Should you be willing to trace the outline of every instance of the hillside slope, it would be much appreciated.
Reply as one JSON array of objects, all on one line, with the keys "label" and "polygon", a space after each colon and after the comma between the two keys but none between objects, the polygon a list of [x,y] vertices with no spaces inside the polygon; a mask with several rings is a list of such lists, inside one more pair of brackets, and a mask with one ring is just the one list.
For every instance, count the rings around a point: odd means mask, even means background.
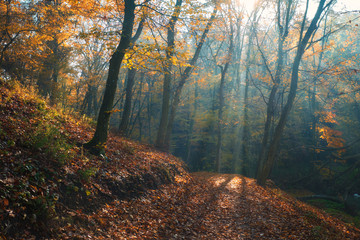
[{"label": "hillside slope", "polygon": [[86,152],[80,145],[88,141],[93,131],[88,120],[71,116],[49,107],[32,91],[22,88],[19,84],[0,82],[0,195],[0,236],[14,238],[22,238],[34,235],[45,237],[62,238],[62,232],[67,231],[67,227],[87,225],[92,226],[83,214],[91,214],[116,200],[131,199],[141,195],[149,189],[156,189],[161,184],[173,182],[188,181],[191,177],[184,169],[183,163],[171,155],[157,151],[150,147],[120,137],[110,136],[107,146],[107,158],[94,156]]},{"label": "hillside slope", "polygon": [[81,144],[89,140],[93,130],[86,119],[71,116],[49,107],[31,91],[23,89],[20,85],[0,82],[0,239],[33,239],[37,238],[66,239],[360,239],[360,230],[348,225],[316,209],[298,201],[276,188],[269,186],[265,188],[256,185],[255,180],[236,175],[201,173],[188,174],[181,160],[142,144],[112,135],[107,145],[106,157],[94,157],[81,148]]}]

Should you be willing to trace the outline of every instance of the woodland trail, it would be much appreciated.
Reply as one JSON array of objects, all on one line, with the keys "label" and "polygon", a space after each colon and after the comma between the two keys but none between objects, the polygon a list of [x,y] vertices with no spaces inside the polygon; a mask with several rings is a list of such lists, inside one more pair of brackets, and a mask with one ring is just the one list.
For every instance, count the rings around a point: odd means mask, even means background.
[{"label": "woodland trail", "polygon": [[196,173],[192,175],[199,180],[198,181],[207,186],[205,195],[209,195],[210,201],[206,203],[206,209],[203,213],[200,225],[205,231],[200,235],[202,239],[307,239],[308,235],[303,231],[306,227],[295,213],[297,211],[288,211],[292,206],[287,206],[277,201],[277,199],[262,188],[256,185],[254,179],[250,179],[239,175],[200,173]]},{"label": "woodland trail", "polygon": [[277,188],[263,188],[256,185],[255,180],[232,174],[193,173],[191,182],[186,181],[175,184],[165,185],[158,189],[149,191],[144,195],[132,200],[115,201],[89,217],[90,222],[95,221],[102,228],[92,229],[83,229],[82,234],[78,235],[81,229],[73,229],[73,236],[70,228],[64,229],[69,237],[80,236],[91,236],[97,239],[249,239],[359,239],[360,233],[358,229],[354,229],[314,208],[297,201]]}]

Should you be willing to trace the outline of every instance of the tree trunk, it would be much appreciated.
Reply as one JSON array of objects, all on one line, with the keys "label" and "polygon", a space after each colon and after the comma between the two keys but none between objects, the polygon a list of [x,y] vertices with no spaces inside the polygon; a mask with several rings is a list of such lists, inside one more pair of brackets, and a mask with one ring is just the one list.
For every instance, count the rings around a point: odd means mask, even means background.
[{"label": "tree trunk", "polygon": [[118,81],[118,76],[121,64],[125,54],[130,44],[133,28],[135,16],[135,0],[125,0],[125,12],[122,32],[121,33],[121,39],[117,47],[110,60],[108,75],[106,83],[105,91],[103,100],[101,105],[96,128],[93,138],[83,146],[90,149],[96,154],[104,153],[104,148],[107,140],[109,123]]},{"label": "tree trunk", "polygon": [[[276,65],[275,76],[272,80],[273,84],[267,105],[267,111],[265,124],[264,129],[264,134],[262,139],[261,148],[258,161],[257,174],[260,174],[262,168],[264,164],[270,137],[271,133],[272,124],[275,112],[276,104],[276,98],[280,83],[284,65],[284,43],[287,37],[289,32],[288,30],[291,18],[290,13],[292,5],[292,1],[289,1],[286,10],[286,16],[285,23],[281,24],[280,9],[280,0],[277,7],[278,9],[277,25],[279,30],[278,47],[277,60]],[[263,55],[264,64],[267,65],[267,61]],[[269,74],[271,74],[270,70],[268,67]]]},{"label": "tree trunk", "polygon": [[[323,37],[321,45],[322,52],[321,50],[318,61],[317,69],[315,74],[316,74],[313,79],[313,87],[312,94],[310,90],[309,93],[310,95],[311,93],[311,97],[309,97],[309,105],[311,122],[310,129],[311,144],[315,146],[312,150],[311,157],[311,161],[314,162],[318,159],[317,158],[316,147],[318,146],[317,139],[317,135],[316,131],[318,119],[316,115],[317,107],[316,99],[317,85],[318,78],[317,74],[319,74],[321,67],[325,45],[327,41],[326,33],[327,19],[327,15],[325,19],[325,24],[323,32]],[[314,60],[314,65],[315,63],[315,58]]]},{"label": "tree trunk", "polygon": [[152,93],[152,89],[154,82],[151,78],[147,78],[148,89],[147,93],[148,97],[147,110],[147,114],[148,132],[149,141],[147,142],[152,143],[152,130],[151,132],[152,124],[152,120],[151,122],[152,114],[152,108],[153,100]]},{"label": "tree trunk", "polygon": [[233,40],[233,27],[231,22],[230,24],[231,32],[229,37],[230,39],[230,43],[228,52],[227,56],[227,60],[224,67],[220,66],[219,66],[221,70],[221,78],[219,90],[219,102],[218,119],[217,140],[216,150],[215,169],[218,173],[221,171],[221,155],[222,137],[223,113],[224,101],[225,93],[224,95],[225,80],[226,74],[228,70],[231,60],[234,47]]},{"label": "tree trunk", "polygon": [[[128,68],[126,84],[124,109],[123,112],[120,124],[119,125],[119,130],[120,134],[127,136],[127,133],[129,125],[132,101],[132,90],[135,82],[135,78],[137,70],[134,68]],[[131,48],[134,45],[140,36],[142,32],[146,17],[146,16],[144,13],[139,24],[136,32],[134,36],[131,40]]]},{"label": "tree trunk", "polygon": [[[241,18],[239,18],[237,24],[237,29],[236,44],[235,44],[237,47],[235,51],[236,56],[236,60],[233,60],[236,62],[235,67],[235,79],[234,86],[236,95],[239,102],[241,101],[241,82],[242,84],[241,75],[241,61],[242,57],[243,49],[245,34],[242,34],[242,36],[240,39],[241,27]],[[240,173],[240,158],[241,148],[238,146],[241,146],[242,136],[242,129],[241,124],[238,124],[234,130],[236,132],[235,134],[234,149],[232,166],[234,174],[235,173]],[[240,117],[242,115],[239,115],[239,119]]]},{"label": "tree trunk", "polygon": [[[132,122],[131,127],[128,134],[129,136],[131,135],[133,130],[134,130],[136,123],[140,117],[142,111],[144,107],[146,100],[147,99],[143,99],[142,103],[141,100],[142,99],[139,99],[138,104],[138,108],[139,108],[135,117],[133,117],[134,120]],[[138,97],[140,98],[140,96]]]},{"label": "tree trunk", "polygon": [[98,114],[98,95],[97,97],[98,91],[98,87],[94,87],[93,103],[93,107],[94,113],[93,111],[94,117],[95,118],[97,118]]},{"label": "tree trunk", "polygon": [[249,160],[248,151],[249,145],[248,147],[249,141],[249,115],[248,111],[249,105],[248,107],[249,102],[248,98],[249,86],[249,81],[250,54],[250,50],[251,46],[250,41],[248,47],[246,70],[245,77],[244,102],[243,121],[242,139],[241,152],[242,165],[241,170],[241,171],[243,175],[247,176],[248,174]]},{"label": "tree trunk", "polygon": [[[139,102],[138,106],[139,110],[139,121],[138,119],[139,125],[139,140],[141,143],[142,139],[142,119],[141,115],[142,111],[142,105],[140,101]],[[145,75],[145,74],[146,73],[142,72],[140,80],[139,93],[139,99],[141,99],[142,95],[142,91],[143,83]],[[146,99],[145,97],[143,101],[145,104]]]},{"label": "tree trunk", "polygon": [[175,94],[172,102],[170,114],[169,119],[167,126],[164,144],[164,149],[169,150],[171,134],[176,114],[176,111],[180,101],[180,98],[183,87],[190,75],[194,68],[201,51],[203,44],[205,43],[206,37],[208,33],[215,18],[217,12],[217,8],[215,7],[213,12],[209,20],[208,21],[203,33],[198,44],[194,54],[190,62],[190,66],[187,67],[182,75],[179,83],[175,91]]},{"label": "tree trunk", "polygon": [[293,105],[296,94],[297,87],[299,75],[299,66],[306,47],[308,43],[310,38],[316,29],[317,25],[322,13],[325,9],[329,7],[333,0],[332,0],[324,7],[326,0],[320,0],[316,13],[309,26],[304,36],[303,35],[303,31],[305,26],[307,9],[306,10],[301,29],[299,42],[295,58],[292,67],[291,79],[290,90],[287,101],[281,113],[279,121],[275,129],[274,137],[270,143],[268,152],[264,163],[258,171],[257,182],[260,185],[264,185],[266,180],[269,176],[273,167],[275,159],[276,154],[279,146],[280,141],[287,119]]},{"label": "tree trunk", "polygon": [[189,132],[187,150],[187,154],[185,162],[191,167],[192,165],[191,161],[190,163],[191,155],[192,144],[193,132],[194,124],[196,117],[197,111],[197,107],[198,89],[198,85],[199,84],[195,83],[194,98],[194,110],[190,120]]},{"label": "tree trunk", "polygon": [[225,74],[225,70],[221,65],[221,78],[219,90],[219,104],[218,115],[217,134],[216,154],[215,164],[215,168],[216,172],[220,173],[221,169],[221,156],[222,136],[222,126],[223,116],[224,96]]},{"label": "tree trunk", "polygon": [[80,110],[82,115],[83,113],[89,117],[94,116],[96,116],[97,106],[97,87],[93,86],[90,84],[88,84],[87,92],[86,93]]},{"label": "tree trunk", "polygon": [[135,80],[136,73],[136,69],[134,68],[128,70],[127,80],[126,87],[126,95],[125,100],[123,113],[121,121],[119,127],[119,131],[121,134],[126,136],[127,129],[128,129],[130,113],[131,113],[132,97],[132,93]]},{"label": "tree trunk", "polygon": [[168,123],[170,102],[171,80],[172,75],[171,72],[173,64],[172,63],[172,58],[174,54],[175,40],[175,26],[180,14],[181,10],[182,0],[177,0],[176,2],[174,11],[168,24],[167,43],[166,56],[166,60],[164,69],[165,75],[164,73],[163,89],[162,108],[159,128],[158,130],[156,142],[156,147],[165,150],[165,137]]},{"label": "tree trunk", "polygon": [[250,64],[252,59],[251,50],[253,43],[254,33],[256,29],[257,10],[255,10],[251,26],[249,30],[248,37],[248,46],[246,54],[245,80],[244,103],[243,127],[241,146],[241,150],[242,168],[242,174],[248,177],[249,171],[249,143],[250,139],[249,122],[249,99],[248,94],[249,96],[250,74]]}]

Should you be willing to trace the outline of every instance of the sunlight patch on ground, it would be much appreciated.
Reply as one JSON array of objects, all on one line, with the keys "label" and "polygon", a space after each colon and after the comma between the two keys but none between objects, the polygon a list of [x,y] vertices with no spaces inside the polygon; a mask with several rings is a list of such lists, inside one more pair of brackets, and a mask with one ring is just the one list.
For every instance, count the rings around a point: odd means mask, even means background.
[{"label": "sunlight patch on ground", "polygon": [[228,190],[232,190],[240,188],[241,184],[242,184],[242,180],[241,178],[236,176],[237,177],[232,178],[226,186],[226,187]]},{"label": "sunlight patch on ground", "polygon": [[225,177],[215,177],[217,178],[212,178],[211,180],[215,186],[216,187],[218,187],[227,180],[226,179]]}]

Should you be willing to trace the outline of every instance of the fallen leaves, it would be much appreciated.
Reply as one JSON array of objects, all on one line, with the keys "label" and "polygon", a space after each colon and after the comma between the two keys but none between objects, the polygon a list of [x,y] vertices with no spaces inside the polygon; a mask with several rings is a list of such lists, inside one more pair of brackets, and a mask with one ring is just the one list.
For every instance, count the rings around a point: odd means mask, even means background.
[{"label": "fallen leaves", "polygon": [[85,232],[98,239],[209,239],[315,239],[319,237],[323,239],[357,239],[360,235],[360,231],[339,221],[312,207],[297,201],[293,198],[277,189],[269,188],[263,188],[257,185],[254,180],[237,175],[233,175],[202,173],[195,173],[189,182],[180,184],[174,183],[166,185],[158,189],[148,191],[143,195],[133,199],[120,201],[116,200],[103,206],[103,208],[88,216],[100,225],[102,230],[89,228]]}]

